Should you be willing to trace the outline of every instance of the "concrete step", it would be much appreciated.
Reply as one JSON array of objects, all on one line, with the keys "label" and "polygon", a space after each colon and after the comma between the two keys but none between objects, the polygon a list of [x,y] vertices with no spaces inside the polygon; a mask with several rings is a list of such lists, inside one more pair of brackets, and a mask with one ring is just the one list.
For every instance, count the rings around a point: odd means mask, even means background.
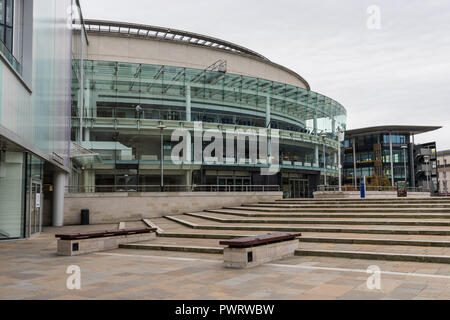
[{"label": "concrete step", "polygon": [[271,217],[276,218],[343,218],[363,218],[367,219],[378,218],[385,218],[394,219],[398,218],[407,219],[450,219],[450,214],[428,213],[421,214],[393,213],[380,213],[376,214],[372,213],[357,213],[359,214],[351,213],[322,213],[318,212],[314,213],[304,212],[299,213],[291,212],[284,213],[276,212],[270,212],[270,213],[258,211],[253,211],[234,209],[216,209],[212,210],[205,210],[202,212],[218,214],[222,214],[245,217],[250,217],[267,218]]},{"label": "concrete step", "polygon": [[450,213],[450,208],[389,208],[389,209],[377,207],[369,208],[350,208],[346,207],[340,208],[308,208],[304,210],[298,208],[262,207],[258,207],[243,206],[239,207],[225,207],[222,209],[239,210],[257,212],[279,212],[277,213],[286,212],[286,213],[293,212],[311,212],[334,213],[377,213],[389,211],[387,212],[391,213]]},{"label": "concrete step", "polygon": [[450,248],[441,246],[416,246],[398,245],[392,244],[388,245],[380,244],[370,244],[348,243],[319,243],[301,242],[299,249],[306,250],[322,250],[345,251],[368,252],[372,252],[376,253],[380,252],[387,253],[413,254],[422,255],[433,255],[446,256],[450,257]]},{"label": "concrete step", "polygon": [[[308,236],[303,236],[299,238],[299,241],[303,243],[321,243],[344,244],[366,244],[390,246],[407,246],[414,247],[412,246],[423,247],[450,247],[450,239],[447,241],[421,240],[410,240],[390,238],[361,238],[339,237],[333,237],[333,235],[329,235],[328,237],[318,236],[311,236],[309,233]],[[169,233],[167,232],[157,235],[161,238],[196,239],[211,239],[224,240],[244,237],[255,236],[261,234],[266,234],[266,232],[243,234],[235,235],[237,234],[209,233]]]},{"label": "concrete step", "polygon": [[166,216],[165,218],[194,229],[215,230],[245,230],[249,231],[288,232],[304,232],[319,233],[323,232],[328,233],[345,233],[368,234],[387,234],[410,235],[425,235],[450,236],[450,228],[440,229],[441,227],[428,227],[427,229],[423,229],[415,227],[404,227],[390,228],[374,226],[367,228],[337,227],[328,225],[324,225],[320,227],[313,225],[306,225],[301,227],[272,225],[265,225],[265,226],[250,224],[205,224],[203,219],[194,217],[183,216],[183,218],[171,216]]},{"label": "concrete step", "polygon": [[321,203],[301,204],[268,203],[248,204],[243,204],[242,207],[269,208],[275,208],[279,209],[286,208],[298,208],[302,209],[313,208],[401,208],[399,209],[406,208],[450,208],[450,202],[445,204],[439,203],[428,204],[418,203],[411,204],[405,203],[398,203],[394,204],[390,203],[350,203],[346,204],[342,203],[335,203],[325,204]]},{"label": "concrete step", "polygon": [[381,225],[404,226],[443,226],[450,227],[450,221],[441,221],[433,220],[435,221],[419,220],[396,220],[376,219],[364,220],[366,219],[357,218],[345,220],[340,219],[316,220],[301,218],[293,219],[261,218],[231,218],[215,213],[185,213],[185,215],[222,223],[251,223],[262,224],[266,223],[277,224],[283,224],[287,225],[298,224],[312,225],[317,224],[340,225]]},{"label": "concrete step", "polygon": [[256,233],[250,234],[236,234],[228,233],[230,234],[206,233],[193,233],[171,232],[165,232],[160,234],[159,233],[158,237],[165,238],[176,238],[193,239],[191,238],[198,239],[212,239],[225,240],[237,238],[242,237],[246,237],[258,235]]},{"label": "concrete step", "polygon": [[274,201],[265,201],[260,203],[369,203],[373,202],[388,203],[450,203],[450,197],[447,198],[443,197],[436,197],[434,198],[376,198],[356,199],[350,198],[346,199],[342,198],[313,199],[308,198],[300,199],[281,199]]},{"label": "concrete step", "polygon": [[389,239],[352,238],[326,237],[309,237],[303,236],[298,240],[303,243],[319,243],[342,244],[354,244],[371,245],[394,246],[424,247],[441,247],[450,248],[450,241],[441,241],[419,240],[411,240]]},{"label": "concrete step", "polygon": [[404,261],[413,262],[436,263],[443,263],[447,264],[450,263],[450,256],[428,255],[404,254],[395,253],[371,252],[348,251],[318,250],[300,249],[295,251],[295,256],[304,256],[327,257],[354,259],[376,260],[391,261]]},{"label": "concrete step", "polygon": [[119,247],[123,249],[146,250],[174,251],[185,252],[198,253],[219,254],[223,254],[223,248],[219,247],[208,247],[194,246],[176,245],[154,244],[143,244],[138,243],[134,244],[124,244]]},{"label": "concrete step", "polygon": [[219,245],[220,240],[216,239],[194,238],[163,237],[158,236],[156,239],[149,241],[144,242],[127,244],[119,247],[123,249],[151,250],[174,251],[192,252],[201,253],[208,253],[217,254],[223,252],[223,246]]}]

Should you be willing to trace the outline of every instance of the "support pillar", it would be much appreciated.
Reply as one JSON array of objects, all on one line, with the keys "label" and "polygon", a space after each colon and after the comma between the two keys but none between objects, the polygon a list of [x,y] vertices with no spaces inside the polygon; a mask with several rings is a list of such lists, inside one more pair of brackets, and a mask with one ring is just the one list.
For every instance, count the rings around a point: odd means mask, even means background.
[{"label": "support pillar", "polygon": [[415,143],[414,139],[414,135],[411,136],[410,153],[410,162],[411,186],[409,186],[413,188],[413,191],[417,191],[415,189],[416,184],[415,175],[415,166],[414,151]]},{"label": "support pillar", "polygon": [[[313,128],[313,134],[317,136],[318,134],[318,124],[317,115],[317,111],[314,112]],[[317,108],[316,106],[315,108]]]},{"label": "support pillar", "polygon": [[64,196],[65,192],[66,174],[62,172],[54,172],[53,177],[53,219],[52,219],[54,227],[62,227],[64,223]]},{"label": "support pillar", "polygon": [[391,179],[392,187],[396,186],[395,185],[394,167],[393,156],[393,148],[392,139],[392,135],[393,134],[389,133],[390,151],[390,157],[391,175]]},{"label": "support pillar", "polygon": [[90,140],[90,127],[85,127],[84,130],[84,140],[85,142],[89,142]]},{"label": "support pillar", "polygon": [[191,120],[191,89],[190,85],[186,85],[186,121],[190,122]]},{"label": "support pillar", "polygon": [[357,185],[357,173],[356,156],[356,140],[354,137],[352,141],[353,147],[353,158],[354,174],[353,173],[354,186],[356,189]]},{"label": "support pillar", "polygon": [[319,145],[316,144],[314,147],[314,165],[315,167],[319,167]]},{"label": "support pillar", "polygon": [[271,120],[271,108],[270,101],[271,101],[269,96],[267,96],[266,99],[266,128],[268,128],[270,124]]},{"label": "support pillar", "polygon": [[334,116],[333,115],[332,122],[332,133],[334,137],[336,134],[336,121]]}]

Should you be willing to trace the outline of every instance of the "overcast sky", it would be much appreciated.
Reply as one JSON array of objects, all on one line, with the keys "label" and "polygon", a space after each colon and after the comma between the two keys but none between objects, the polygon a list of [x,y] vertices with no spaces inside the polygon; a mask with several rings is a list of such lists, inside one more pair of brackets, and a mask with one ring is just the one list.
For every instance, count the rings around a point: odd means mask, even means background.
[{"label": "overcast sky", "polygon": [[[293,69],[309,82],[313,91],[319,92],[340,102],[348,110],[348,129],[354,129],[367,126],[398,124],[405,125],[437,125],[445,127],[438,131],[417,136],[416,142],[437,141],[439,150],[450,149],[450,0],[380,0],[376,1],[356,0],[276,0],[107,0],[80,0],[85,18],[112,20],[148,24],[191,31],[216,37],[242,45],[260,53],[275,62]],[[369,29],[366,24],[369,17],[367,9],[370,5],[377,5],[381,10],[381,29]]]}]

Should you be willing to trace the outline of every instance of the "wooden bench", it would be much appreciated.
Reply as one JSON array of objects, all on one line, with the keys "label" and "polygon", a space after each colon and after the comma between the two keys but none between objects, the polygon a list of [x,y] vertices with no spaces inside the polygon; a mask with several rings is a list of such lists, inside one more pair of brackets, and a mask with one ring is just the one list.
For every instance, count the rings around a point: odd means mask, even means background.
[{"label": "wooden bench", "polygon": [[119,248],[120,244],[139,242],[153,240],[156,236],[156,229],[152,228],[141,228],[137,229],[111,230],[94,231],[79,233],[58,234],[54,236],[59,239],[57,245],[57,252],[59,255],[72,256],[95,252],[115,249]]},{"label": "wooden bench", "polygon": [[224,263],[226,267],[233,268],[244,268],[253,267],[265,263],[281,259],[289,256],[293,256],[299,245],[299,242],[297,238],[301,236],[301,233],[276,233],[264,235],[256,236],[220,241],[220,244],[227,246],[224,250]]}]

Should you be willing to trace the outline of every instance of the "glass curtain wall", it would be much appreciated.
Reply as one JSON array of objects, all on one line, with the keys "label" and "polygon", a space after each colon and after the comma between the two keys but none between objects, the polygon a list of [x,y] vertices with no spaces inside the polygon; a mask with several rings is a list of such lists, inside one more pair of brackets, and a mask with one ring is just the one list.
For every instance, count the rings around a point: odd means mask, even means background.
[{"label": "glass curtain wall", "polygon": [[[80,114],[80,103],[75,93],[72,115],[76,117],[91,118],[161,119],[166,120],[183,121],[187,120],[186,109],[186,100],[189,93],[191,101],[191,121],[195,121],[265,127],[267,99],[270,101],[272,128],[308,133],[325,134],[334,139],[338,127],[345,129],[346,111],[340,104],[333,100],[317,93],[300,88],[267,80],[226,73],[177,67],[88,60],[84,64],[84,98],[85,96],[83,115]],[[78,79],[74,79],[73,85],[74,93],[80,90]],[[138,112],[136,106],[140,106]]]}]

